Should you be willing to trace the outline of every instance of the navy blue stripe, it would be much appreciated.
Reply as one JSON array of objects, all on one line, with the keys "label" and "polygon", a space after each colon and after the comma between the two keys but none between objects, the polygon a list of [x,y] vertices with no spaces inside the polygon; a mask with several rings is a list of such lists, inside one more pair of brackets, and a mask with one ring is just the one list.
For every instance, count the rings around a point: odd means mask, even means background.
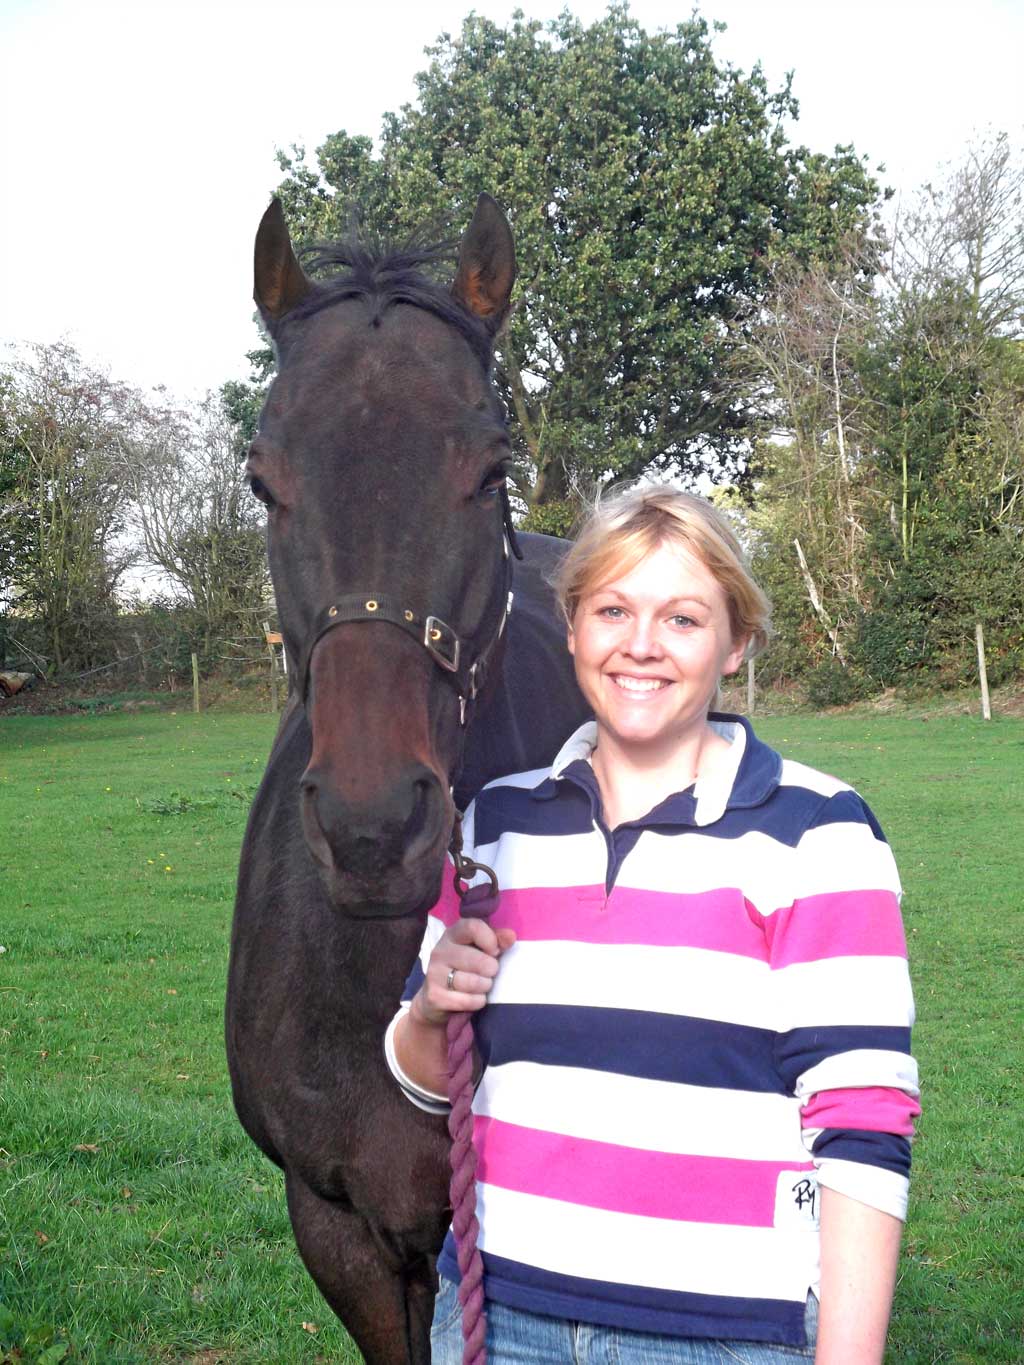
[{"label": "navy blue stripe", "polygon": [[425,980],[425,974],[418,957],[402,991],[402,1003],[409,1003],[413,998]]},{"label": "navy blue stripe", "polygon": [[537,1004],[491,1004],[474,1019],[478,1044],[485,1067],[520,1061],[589,1069],[646,1079],[767,1093],[786,1093],[774,1062],[775,1033],[769,1030],[722,1022],[636,1010]]},{"label": "navy blue stripe", "polygon": [[[490,788],[480,794],[476,801],[474,839],[476,846],[490,845],[509,832],[544,837],[585,834],[592,829],[594,793],[587,789],[590,784],[571,776],[544,784],[552,799],[538,801],[534,789],[506,786]],[[874,837],[884,842],[884,835],[870,810],[855,792],[843,791],[830,798],[803,787],[786,785],[777,789],[765,803],[757,807],[730,807],[716,823],[700,828],[701,837],[734,840],[756,830],[789,848],[795,847],[808,829],[839,823],[869,826]],[[631,826],[684,834],[694,827],[695,804],[692,791],[672,795]],[[586,765],[574,764],[566,771],[572,773]]]},{"label": "navy blue stripe", "polygon": [[869,807],[855,791],[845,790],[835,794],[824,804],[813,822],[812,828],[819,828],[835,823],[868,824],[874,836],[882,842],[887,842],[881,828]]},{"label": "navy blue stripe", "polygon": [[[483,1257],[485,1298],[526,1311],[571,1320],[671,1336],[759,1341],[798,1346],[805,1344],[805,1302],[669,1291],[554,1273],[486,1253]],[[451,1232],[438,1259],[438,1272],[458,1284],[460,1278]]]},{"label": "navy blue stripe", "polygon": [[824,1129],[814,1142],[812,1150],[814,1157],[840,1159],[858,1162],[892,1171],[903,1176],[909,1176],[911,1165],[911,1145],[909,1139],[901,1135],[863,1130]]},{"label": "navy blue stripe", "polygon": [[860,1026],[839,1026],[795,1029],[779,1035],[777,1046],[777,1065],[787,1090],[792,1093],[800,1076],[809,1069],[826,1059],[848,1051],[866,1049],[891,1051],[910,1055],[911,1036],[909,1027]]},{"label": "navy blue stripe", "polygon": [[473,841],[476,847],[489,845],[506,833],[528,834],[545,837],[588,833],[592,828],[592,807],[589,795],[573,782],[564,781],[555,784],[557,799],[547,802],[537,802],[530,788],[503,786],[488,788],[477,797],[474,809]]},{"label": "navy blue stripe", "polygon": [[729,808],[718,821],[699,830],[703,837],[734,840],[752,832],[765,835],[786,847],[795,848],[822,805],[822,796],[801,787],[779,787],[766,803],[754,809],[744,808]]}]

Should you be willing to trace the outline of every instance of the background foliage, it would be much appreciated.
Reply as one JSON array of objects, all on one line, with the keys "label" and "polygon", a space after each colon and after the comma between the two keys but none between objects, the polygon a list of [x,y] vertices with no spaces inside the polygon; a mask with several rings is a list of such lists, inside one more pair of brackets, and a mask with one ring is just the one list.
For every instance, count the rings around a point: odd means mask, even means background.
[{"label": "background foliage", "polygon": [[[508,410],[517,459],[518,511],[529,529],[565,535],[595,486],[643,477],[696,484],[731,509],[775,606],[776,640],[759,667],[762,684],[798,687],[814,705],[839,704],[887,687],[956,685],[974,678],[974,623],[984,625],[991,681],[1012,686],[1024,673],[1024,166],[1006,135],[989,132],[882,226],[884,194],[852,147],[825,153],[790,143],[782,123],[797,112],[790,90],[716,60],[710,27],[696,14],[670,31],[648,33],[616,3],[590,26],[565,13],[546,25],[516,13],[505,27],[474,14],[430,48],[413,103],[385,116],[378,141],[337,131],[315,153],[282,153],[280,194],[298,244],[359,230],[393,239],[460,233],[481,190],[495,191],[512,219],[521,268],[509,326],[499,341],[496,376]],[[0,663],[66,678],[142,653],[150,673],[170,676],[198,651],[205,670],[262,653],[262,621],[274,619],[261,550],[262,517],[244,488],[241,465],[275,361],[266,345],[250,352],[254,375],[183,411],[162,394],[143,395],[92,367],[63,342],[26,349],[0,364]],[[158,601],[136,601],[142,572],[158,575]]]}]

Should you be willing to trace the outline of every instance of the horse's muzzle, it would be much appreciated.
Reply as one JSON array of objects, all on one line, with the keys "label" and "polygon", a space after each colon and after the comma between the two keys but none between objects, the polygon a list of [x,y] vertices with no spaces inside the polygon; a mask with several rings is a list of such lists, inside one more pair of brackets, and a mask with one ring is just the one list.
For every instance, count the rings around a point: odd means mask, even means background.
[{"label": "horse's muzzle", "polygon": [[423,764],[414,764],[385,792],[372,803],[347,803],[325,772],[311,766],[301,778],[301,811],[306,843],[320,870],[333,903],[339,911],[360,918],[392,918],[429,909],[436,892],[452,818],[450,798],[434,772]]}]

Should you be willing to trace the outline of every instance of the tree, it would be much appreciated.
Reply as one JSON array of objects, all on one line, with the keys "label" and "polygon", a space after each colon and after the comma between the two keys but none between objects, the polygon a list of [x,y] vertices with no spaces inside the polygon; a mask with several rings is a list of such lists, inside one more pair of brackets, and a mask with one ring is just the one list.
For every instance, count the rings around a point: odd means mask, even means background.
[{"label": "tree", "polygon": [[[889,270],[873,290],[855,264],[840,277],[830,268],[774,270],[774,293],[749,324],[752,369],[769,377],[764,406],[784,438],[769,450],[752,520],[761,570],[776,598],[786,647],[775,652],[790,676],[802,672],[825,645],[864,679],[887,685],[924,671],[958,678],[973,669],[973,623],[984,621],[994,680],[1024,666],[1019,606],[1024,594],[1024,354],[1019,334],[1024,326],[1024,270],[1014,286],[1015,263],[992,244],[1014,239],[1018,214],[1020,177],[1001,137],[976,149],[937,186],[929,186],[917,211],[900,222]],[[849,676],[840,688],[831,673],[831,700],[849,693]],[[807,554],[798,566],[792,558],[796,539]]]},{"label": "tree", "polygon": [[243,482],[236,430],[223,396],[210,396],[194,413],[164,411],[160,414],[127,474],[133,501],[133,516],[146,562],[160,569],[176,586],[195,614],[197,633],[205,650],[226,638],[251,635],[265,608],[268,587],[262,511]]},{"label": "tree", "polygon": [[104,628],[116,610],[115,590],[133,555],[119,536],[125,527],[126,487],[121,473],[144,424],[144,405],[138,392],[87,366],[68,343],[28,347],[9,367],[4,441],[10,453],[6,509],[15,513],[17,543],[5,566],[9,589],[22,614],[35,616],[42,627],[44,653],[55,671],[92,664],[103,655]]},{"label": "tree", "polygon": [[19,427],[14,378],[8,374],[0,374],[0,608],[10,605],[14,595],[14,575],[27,554],[30,541],[30,507],[24,496],[26,457],[19,435]]},{"label": "tree", "polygon": [[1006,132],[988,135],[967,150],[960,164],[945,168],[945,178],[923,188],[910,212],[896,226],[893,273],[902,291],[911,287],[916,294],[931,296],[953,288],[962,295],[964,307],[985,335],[1019,335],[1024,327],[1024,162],[1015,154]]},{"label": "tree", "polygon": [[759,376],[765,384],[762,419],[770,437],[757,445],[758,508],[751,521],[756,530],[756,557],[779,606],[784,603],[800,624],[797,632],[805,646],[818,634],[818,648],[806,651],[812,657],[828,652],[844,662],[864,608],[865,508],[871,476],[863,455],[872,438],[873,416],[858,368],[877,316],[872,287],[873,257],[864,258],[861,243],[853,239],[829,262],[777,261],[772,268],[771,292],[744,324],[748,341],[737,360],[752,384]]},{"label": "tree", "polygon": [[705,22],[696,16],[670,32],[647,34],[620,4],[588,28],[567,13],[545,26],[516,13],[507,29],[471,14],[457,37],[442,34],[417,82],[419,102],[385,118],[378,156],[367,139],[337,133],[319,148],[316,168],[298,151],[280,162],[287,175],[279,190],[298,241],[337,235],[347,229],[352,201],[360,203],[367,226],[399,238],[425,225],[462,223],[481,189],[494,191],[512,218],[520,261],[519,295],[498,356],[498,377],[515,422],[519,490],[540,529],[564,530],[575,493],[613,475],[632,478],[649,469],[677,471],[690,479],[703,468],[742,471],[750,396],[729,380],[728,360],[738,341],[730,321],[768,285],[767,264],[777,254],[826,259],[846,232],[867,230],[877,190],[861,162],[848,147],[828,157],[786,146],[781,121],[798,110],[787,86],[772,92],[758,67],[748,75],[715,60]]}]

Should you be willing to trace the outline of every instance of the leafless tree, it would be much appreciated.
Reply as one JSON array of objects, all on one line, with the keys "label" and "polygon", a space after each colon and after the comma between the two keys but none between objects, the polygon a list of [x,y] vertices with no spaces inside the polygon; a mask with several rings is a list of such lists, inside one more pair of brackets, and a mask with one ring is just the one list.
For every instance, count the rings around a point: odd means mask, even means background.
[{"label": "leafless tree", "polygon": [[253,634],[255,624],[265,616],[268,587],[262,511],[243,482],[234,433],[218,397],[211,396],[193,412],[164,410],[154,423],[146,443],[128,473],[136,525],[145,562],[169,578],[194,611],[206,648],[217,638]]},{"label": "leafless tree", "polygon": [[864,484],[862,462],[870,415],[858,373],[857,356],[869,333],[874,314],[870,261],[852,242],[836,261],[804,267],[790,261],[775,266],[773,287],[755,318],[746,320],[748,339],[743,361],[749,380],[759,375],[773,440],[761,450],[772,471],[761,490],[762,522],[788,541],[794,572],[799,572],[807,597],[833,652],[843,658],[843,610],[862,604],[863,514]]},{"label": "leafless tree", "polygon": [[960,286],[985,334],[1018,336],[1024,328],[1024,160],[1014,149],[1006,132],[990,133],[969,149],[959,164],[945,167],[943,177],[923,188],[911,209],[897,219],[890,276],[899,287],[930,296],[952,284]]}]

